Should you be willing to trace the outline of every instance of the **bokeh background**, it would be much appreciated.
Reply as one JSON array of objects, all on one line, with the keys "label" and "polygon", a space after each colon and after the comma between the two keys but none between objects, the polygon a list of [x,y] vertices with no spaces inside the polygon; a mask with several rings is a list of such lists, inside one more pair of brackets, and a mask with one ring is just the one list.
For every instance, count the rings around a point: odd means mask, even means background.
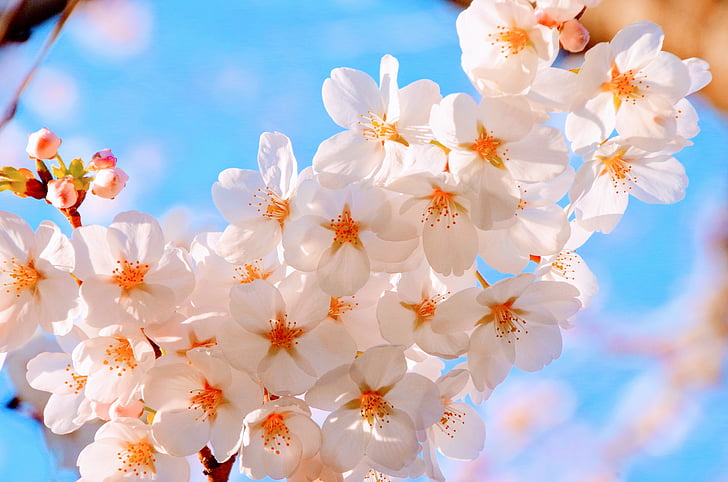
[{"label": "bokeh background", "polygon": [[[108,224],[118,212],[133,209],[157,215],[178,240],[188,239],[197,230],[221,230],[224,225],[211,200],[210,189],[220,171],[229,167],[256,168],[258,137],[264,131],[281,131],[291,138],[300,167],[308,165],[319,143],[340,130],[327,116],[321,100],[321,85],[334,67],[358,68],[377,78],[380,58],[389,52],[400,60],[400,86],[424,77],[439,83],[443,95],[456,92],[476,94],[461,69],[455,20],[460,8],[443,0],[321,0],[312,3],[289,0],[220,0],[213,2],[153,2],[149,0],[95,0],[80,4],[22,96],[16,117],[0,132],[0,165],[32,167],[24,151],[28,133],[45,126],[62,136],[61,156],[90,158],[98,149],[111,148],[131,178],[125,190],[113,201],[90,196],[80,210],[85,224]],[[515,371],[480,408],[486,422],[487,438],[483,455],[473,463],[443,461],[449,481],[728,481],[728,390],[726,386],[726,275],[728,164],[726,115],[696,95],[702,131],[677,157],[685,164],[690,180],[687,197],[676,205],[647,205],[634,200],[619,226],[609,236],[596,235],[579,251],[600,280],[601,292],[565,337],[564,355],[542,371],[533,375]],[[23,481],[76,480],[72,459],[49,449],[42,427],[32,416],[33,395],[11,384],[12,371],[33,355],[30,348],[9,359],[0,382],[0,480]],[[34,61],[53,24],[38,27],[27,42],[0,47],[0,106],[3,110]],[[0,209],[18,213],[35,226],[45,218],[64,226],[65,220],[41,201],[17,198],[5,192],[0,193]],[[4,407],[18,394],[26,402],[15,408]],[[195,480],[205,480],[195,466]]]}]

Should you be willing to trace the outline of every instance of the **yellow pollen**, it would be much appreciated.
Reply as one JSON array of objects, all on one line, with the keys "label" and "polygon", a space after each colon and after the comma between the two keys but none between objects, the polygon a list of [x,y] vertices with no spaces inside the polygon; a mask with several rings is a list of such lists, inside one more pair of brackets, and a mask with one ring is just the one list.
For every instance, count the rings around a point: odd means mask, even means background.
[{"label": "yellow pollen", "polygon": [[289,349],[294,345],[298,343],[297,339],[304,334],[304,330],[300,328],[296,328],[296,323],[287,321],[285,315],[281,319],[269,320],[270,328],[268,336],[272,347],[285,349]]},{"label": "yellow pollen", "polygon": [[216,411],[222,400],[222,390],[210,386],[206,380],[205,385],[203,389],[190,390],[189,392],[191,396],[188,407],[189,410],[197,410],[203,413],[193,418],[196,421],[205,422],[209,419],[214,420],[216,416]]},{"label": "yellow pollen", "polygon": [[87,376],[76,375],[72,368],[72,364],[68,363],[66,366],[65,370],[70,377],[70,380],[65,380],[64,384],[73,391],[76,395],[80,393],[85,387],[87,379]]},{"label": "yellow pollen", "polygon": [[383,428],[383,424],[390,423],[389,417],[392,413],[394,407],[388,402],[384,398],[378,391],[364,391],[360,397],[360,413],[362,418],[366,419],[370,426],[373,426],[375,422],[377,423],[379,428]]},{"label": "yellow pollen", "polygon": [[257,206],[257,212],[265,218],[276,220],[280,223],[281,227],[284,225],[285,221],[289,214],[289,201],[281,197],[267,186],[264,190],[259,188],[253,196],[255,200],[247,205],[252,206]]},{"label": "yellow pollen", "polygon": [[[487,161],[497,168],[504,169],[505,167],[504,161],[499,152],[499,147],[501,149],[502,141],[489,134],[482,128],[479,137],[475,139],[469,147],[469,149],[477,153],[481,160]],[[503,149],[504,154],[508,153],[508,149]]]},{"label": "yellow pollen", "polygon": [[112,271],[112,277],[115,283],[120,287],[129,290],[143,283],[145,275],[146,275],[150,268],[150,264],[142,264],[139,261],[131,262],[124,260],[117,260],[115,264],[119,265]]},{"label": "yellow pollen", "polygon": [[117,452],[117,459],[121,465],[116,470],[123,473],[132,473],[137,477],[156,473],[154,464],[156,460],[154,448],[146,439],[135,443],[127,442],[125,449]]},{"label": "yellow pollen", "polygon": [[515,339],[516,341],[520,339],[520,335],[529,333],[525,327],[527,322],[516,314],[512,307],[513,301],[509,301],[490,308],[494,319],[494,326],[497,338],[507,338],[507,342],[510,343]]},{"label": "yellow pollen", "polygon": [[622,101],[628,101],[634,104],[638,98],[645,98],[644,94],[641,93],[641,89],[648,89],[650,85],[644,85],[643,80],[639,80],[633,70],[629,70],[623,73],[620,72],[616,65],[612,65],[610,72],[611,80],[601,85],[601,90],[605,92],[612,92],[614,105],[615,109],[619,109]]},{"label": "yellow pollen", "polygon": [[335,219],[331,219],[330,222],[329,229],[334,232],[334,238],[333,243],[335,247],[340,247],[347,243],[349,243],[355,246],[359,246],[361,243],[358,236],[359,232],[358,223],[351,218],[351,212],[346,204],[342,210],[342,214]]},{"label": "yellow pollen", "polygon": [[29,290],[34,294],[37,284],[43,277],[35,268],[33,259],[29,259],[27,264],[20,264],[14,256],[7,260],[3,260],[0,269],[0,273],[7,273],[12,281],[2,284],[2,287],[7,294],[14,292],[16,297],[20,297],[23,291]]},{"label": "yellow pollen", "polygon": [[380,116],[368,110],[367,114],[360,115],[365,122],[359,121],[358,123],[362,128],[362,133],[366,140],[379,141],[383,146],[385,141],[396,141],[408,146],[407,141],[399,135],[395,124],[386,122],[386,114]]},{"label": "yellow pollen", "polygon": [[599,175],[609,174],[614,190],[617,192],[621,190],[626,193],[632,188],[628,183],[637,183],[637,177],[631,173],[631,164],[623,158],[626,149],[619,149],[614,155],[605,157],[601,156],[596,156],[601,162],[603,167]]},{"label": "yellow pollen", "polygon": [[497,26],[497,31],[495,34],[489,33],[488,37],[492,39],[491,44],[495,46],[497,42],[500,43],[500,50],[502,55],[507,58],[511,55],[517,55],[527,47],[532,44],[526,30],[516,27]]},{"label": "yellow pollen", "polygon": [[127,339],[121,338],[115,338],[115,342],[108,344],[105,350],[105,357],[103,364],[107,366],[110,371],[116,370],[117,376],[121,377],[125,372],[133,370],[139,366],[130,343]]},{"label": "yellow pollen", "polygon": [[280,454],[281,446],[289,447],[291,438],[289,430],[284,420],[284,414],[278,413],[271,413],[263,422],[263,433],[260,438],[263,438],[264,448],[272,451],[276,454]]},{"label": "yellow pollen", "polygon": [[[330,297],[330,307],[328,317],[332,318],[333,320],[338,321],[340,316],[352,310],[360,304],[357,302],[353,302],[354,296],[350,296],[346,297]],[[347,301],[343,298],[350,298],[350,301]]]},{"label": "yellow pollen", "polygon": [[465,413],[455,409],[450,406],[445,406],[442,416],[436,426],[447,436],[452,439],[457,435],[458,428],[459,428],[465,425]]},{"label": "yellow pollen", "polygon": [[258,259],[251,264],[246,264],[242,266],[239,266],[234,269],[235,273],[233,276],[233,280],[241,284],[248,284],[255,280],[260,279],[265,280],[273,273],[264,271],[259,267],[262,262],[262,258]]}]

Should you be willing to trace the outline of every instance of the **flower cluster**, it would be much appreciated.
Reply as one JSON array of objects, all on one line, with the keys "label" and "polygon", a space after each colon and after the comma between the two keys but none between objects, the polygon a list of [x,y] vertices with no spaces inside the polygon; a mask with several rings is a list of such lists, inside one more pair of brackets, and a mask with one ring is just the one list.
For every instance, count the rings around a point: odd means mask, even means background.
[{"label": "flower cluster", "polygon": [[[443,97],[436,82],[423,79],[399,88],[397,59],[389,55],[382,57],[379,82],[358,69],[336,68],[322,86],[325,109],[343,130],[320,144],[310,167],[300,171],[289,139],[281,133],[264,133],[259,140],[258,171],[233,168],[223,171],[212,189],[213,201],[228,224],[224,231],[201,233],[185,248],[168,243],[157,220],[139,212],[122,213],[108,226],[78,226],[69,241],[53,223],[44,222],[35,233],[18,215],[0,212],[0,352],[19,348],[39,325],[59,337],[64,353],[42,353],[28,363],[28,381],[33,387],[53,393],[44,413],[45,424],[56,433],[69,433],[95,417],[108,421],[77,459],[83,480],[184,480],[189,472],[185,457],[207,448],[220,463],[239,454],[240,469],[252,478],[335,481],[425,476],[444,481],[435,453],[462,460],[476,459],[483,446],[486,428],[474,408],[462,400],[482,403],[514,367],[537,372],[561,354],[563,332],[596,292],[596,280],[576,251],[594,231],[608,232],[616,226],[631,194],[646,202],[672,203],[683,197],[688,178],[674,156],[697,132],[697,115],[686,97],[711,80],[705,63],[697,59],[682,60],[662,50],[661,28],[649,22],[635,23],[587,52],[581,69],[565,70],[553,65],[560,45],[579,51],[589,38],[576,17],[595,1],[477,0],[457,18],[463,68],[480,94],[479,100],[461,92]],[[113,198],[127,180],[110,151],[100,151],[87,166],[75,159],[67,169],[56,152],[61,140],[44,130],[32,136],[28,152],[36,160],[41,180],[4,168],[0,188],[43,199],[62,209],[77,207],[90,182],[87,173],[97,171],[92,193]],[[478,270],[479,264],[502,272],[505,279],[490,285]],[[556,112],[567,112],[565,133],[545,122]],[[55,180],[43,174],[47,158],[59,159]],[[583,161],[576,171],[570,164],[569,147]]]}]

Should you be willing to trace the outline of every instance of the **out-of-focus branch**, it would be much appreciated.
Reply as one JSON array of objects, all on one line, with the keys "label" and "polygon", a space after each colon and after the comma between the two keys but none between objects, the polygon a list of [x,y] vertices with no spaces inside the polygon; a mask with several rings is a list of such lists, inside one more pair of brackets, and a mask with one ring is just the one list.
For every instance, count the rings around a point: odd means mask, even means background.
[{"label": "out-of-focus branch", "polygon": [[208,446],[204,446],[198,453],[200,461],[204,467],[203,474],[207,476],[209,482],[227,482],[235,459],[235,454],[226,461],[221,463],[216,460]]},{"label": "out-of-focus branch", "polygon": [[41,24],[55,16],[61,14],[68,4],[68,0],[18,0],[15,2],[8,2],[4,7],[0,5],[0,15],[5,19],[5,23],[0,26],[0,45],[15,42],[23,42],[29,39],[32,32],[33,28]]}]

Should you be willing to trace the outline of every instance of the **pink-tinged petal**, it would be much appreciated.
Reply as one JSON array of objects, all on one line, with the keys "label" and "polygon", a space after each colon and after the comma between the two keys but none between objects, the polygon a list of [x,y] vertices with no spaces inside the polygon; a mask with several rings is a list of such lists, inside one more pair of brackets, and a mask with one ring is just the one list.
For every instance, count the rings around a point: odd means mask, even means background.
[{"label": "pink-tinged petal", "polygon": [[303,445],[297,437],[292,437],[284,443],[271,447],[265,446],[263,440],[265,435],[260,428],[246,437],[241,453],[241,471],[249,477],[259,479],[270,477],[277,480],[289,477],[294,473],[300,463]]},{"label": "pink-tinged petal", "polygon": [[532,284],[535,278],[534,274],[528,273],[522,273],[512,277],[504,279],[484,289],[478,294],[477,301],[484,306],[491,306],[506,302],[512,298],[520,297]]},{"label": "pink-tinged petal", "polygon": [[317,278],[319,286],[323,291],[332,296],[347,296],[354,295],[359,289],[365,285],[370,275],[370,263],[367,252],[363,246],[356,246],[350,243],[345,243],[340,246],[333,246],[322,253],[317,269]]},{"label": "pink-tinged petal", "polygon": [[256,206],[253,206],[256,194],[266,188],[259,172],[235,168],[231,168],[221,171],[218,177],[218,181],[212,185],[212,197],[216,207],[226,221],[231,224],[247,222],[259,216]]},{"label": "pink-tinged petal", "polygon": [[323,226],[328,226],[329,222],[320,216],[306,215],[288,224],[284,233],[282,242],[284,249],[285,261],[296,269],[307,272],[315,271],[323,252],[330,246],[333,238],[332,232]]},{"label": "pink-tinged petal", "polygon": [[191,455],[197,452],[205,446],[210,438],[210,424],[196,420],[197,412],[186,408],[158,411],[155,415],[152,427],[152,434],[155,440],[171,455],[179,457]]},{"label": "pink-tinged petal", "polygon": [[331,370],[319,378],[316,384],[306,393],[305,398],[306,402],[313,407],[328,411],[333,411],[338,409],[342,405],[360,397],[361,393],[358,385],[353,381],[349,375],[350,366],[344,365]]},{"label": "pink-tinged petal", "polygon": [[446,407],[445,414],[446,422],[438,422],[442,427],[436,427],[428,432],[433,437],[433,441],[445,456],[458,460],[473,460],[477,458],[484,447],[485,435],[485,426],[481,417],[472,406],[459,402],[455,402]]},{"label": "pink-tinged petal", "polygon": [[431,481],[442,482],[447,481],[439,466],[436,446],[434,440],[431,439],[435,436],[429,436],[423,443],[423,452],[422,456],[425,467],[425,471],[424,473]]},{"label": "pink-tinged petal", "polygon": [[405,374],[407,370],[407,365],[402,347],[398,346],[393,346],[384,345],[371,348],[354,360],[351,366],[349,374],[354,382],[363,387],[374,390],[385,387],[390,387],[399,381]]},{"label": "pink-tinged petal", "polygon": [[0,211],[0,257],[7,258],[27,259],[27,255],[31,252],[34,245],[34,235],[31,227],[18,215],[5,211]]},{"label": "pink-tinged petal", "polygon": [[566,118],[565,131],[566,136],[572,143],[571,147],[575,154],[582,155],[594,148],[600,143],[609,137],[616,125],[616,112],[614,104],[614,98],[611,92],[602,92],[586,102],[585,106],[570,113]]},{"label": "pink-tinged petal", "polygon": [[271,343],[267,337],[267,332],[252,333],[233,322],[229,322],[224,324],[220,329],[219,335],[217,336],[218,344],[222,350],[225,357],[231,365],[239,370],[245,371],[256,376],[259,363],[267,353]]},{"label": "pink-tinged petal", "polygon": [[705,87],[712,79],[712,74],[709,70],[709,64],[704,60],[697,58],[690,58],[682,61],[688,70],[691,78],[691,84],[688,91],[688,95],[694,93]]},{"label": "pink-tinged petal", "polygon": [[[393,272],[385,268],[390,266],[405,262],[409,259],[419,244],[419,240],[416,236],[408,239],[393,241],[383,239],[371,232],[365,232],[360,234],[360,240],[365,247],[372,264],[372,271],[380,271]],[[402,222],[404,229],[400,230],[408,236],[416,233],[407,229],[412,226]],[[388,234],[396,238],[396,229],[392,229]]]},{"label": "pink-tinged petal", "polygon": [[255,280],[250,283],[238,284],[232,287],[230,293],[230,307],[233,318],[239,325],[252,333],[259,333],[266,331],[270,320],[276,319],[286,313],[286,306],[282,296],[275,286],[264,280]]},{"label": "pink-tinged petal", "polygon": [[192,269],[186,260],[185,253],[182,249],[176,248],[167,248],[164,252],[155,268],[144,277],[145,284],[158,284],[170,289],[174,292],[175,301],[181,303],[192,291],[195,281]]},{"label": "pink-tinged petal", "polygon": [[[509,149],[511,143],[521,140],[530,132],[535,122],[534,116],[527,100],[523,97],[504,97],[502,98],[484,98],[478,107],[479,119],[489,134],[503,142],[509,143]],[[470,141],[474,141],[478,134]]]},{"label": "pink-tinged petal", "polygon": [[544,106],[550,111],[555,112],[560,112],[568,110],[574,96],[574,93],[578,91],[576,74],[568,70],[552,67],[539,70],[532,86],[528,94],[528,99]]},{"label": "pink-tinged petal", "polygon": [[369,139],[358,129],[341,132],[324,141],[319,145],[312,162],[314,170],[319,176],[319,181],[322,186],[332,189],[341,189],[354,182],[364,179],[381,166],[385,153],[384,147],[381,142]]},{"label": "pink-tinged petal", "polygon": [[130,211],[119,214],[115,217],[110,227],[110,234],[117,230],[123,234],[123,245],[128,261],[139,261],[143,263],[155,263],[162,255],[164,247],[164,236],[158,221],[152,216],[147,214],[134,211]]},{"label": "pink-tinged petal", "polygon": [[238,451],[242,440],[243,422],[244,414],[236,406],[229,404],[222,404],[217,408],[215,418],[211,425],[210,436],[210,447],[213,455],[217,461],[221,462],[225,461]]},{"label": "pink-tinged petal", "polygon": [[539,370],[552,361],[560,356],[562,348],[562,339],[560,329],[558,325],[530,324],[527,331],[521,335],[519,340],[515,342],[516,346],[514,365],[519,369],[532,372]]},{"label": "pink-tinged petal", "polygon": [[[144,283],[131,290],[126,294],[122,293],[120,304],[125,307],[127,312],[136,319],[142,322],[148,322],[152,323],[160,319],[164,319],[176,305],[177,295],[173,289],[165,284],[158,284]],[[184,283],[185,277],[178,280]],[[185,274],[189,275],[189,271]]]},{"label": "pink-tinged petal", "polygon": [[33,252],[37,253],[37,257],[46,260],[57,269],[65,271],[72,271],[75,265],[75,255],[72,244],[69,240],[60,230],[57,225],[49,221],[43,221],[38,228],[35,235],[35,240],[36,248]]},{"label": "pink-tinged petal", "polygon": [[525,268],[529,261],[529,252],[524,250],[515,242],[510,229],[496,229],[478,232],[479,245],[479,249],[478,253],[486,263],[489,266],[503,273],[520,273]]},{"label": "pink-tinged petal", "polygon": [[73,273],[84,282],[88,278],[97,274],[103,274],[110,275],[117,266],[114,257],[116,253],[111,253],[108,238],[108,228],[96,225],[89,225],[80,227],[74,230],[72,236],[72,243],[74,248],[76,265]]},{"label": "pink-tinged petal", "polygon": [[[627,207],[629,196],[627,188],[613,181],[609,173],[604,171],[600,162],[588,162],[581,166],[576,175],[573,189],[580,188],[586,188],[583,192],[569,193],[576,212],[577,220],[587,230],[609,233],[618,223]],[[588,187],[588,182],[593,179],[592,185]]]},{"label": "pink-tinged petal", "polygon": [[310,363],[301,357],[296,356],[287,350],[273,348],[262,360],[258,367],[258,374],[264,386],[272,393],[280,396],[291,395],[298,395],[309,389],[316,381],[315,373],[310,367]]},{"label": "pink-tinged petal", "polygon": [[210,351],[206,348],[196,348],[187,351],[186,356],[190,364],[199,372],[201,377],[210,385],[214,387],[226,387],[230,385],[232,381],[232,374],[228,363],[217,354]]},{"label": "pink-tinged petal", "polygon": [[635,102],[623,102],[616,115],[615,126],[620,136],[631,138],[631,143],[647,151],[656,151],[661,149],[667,141],[675,134],[677,125],[673,103],[664,96],[654,95],[639,99]]},{"label": "pink-tinged petal", "polygon": [[122,289],[108,280],[106,277],[93,276],[85,279],[80,289],[80,294],[82,298],[86,303],[88,310],[86,321],[90,326],[101,328],[109,325],[118,323],[124,315],[123,307],[119,304],[119,300],[122,295]]},{"label": "pink-tinged petal", "polygon": [[322,427],[323,442],[320,453],[323,462],[338,472],[342,472],[352,469],[364,456],[372,435],[364,426],[367,422],[362,418],[358,409],[352,410],[342,409],[332,413],[328,416]]},{"label": "pink-tinged petal", "polygon": [[44,409],[43,416],[43,422],[54,434],[67,434],[76,430],[93,416],[83,417],[79,420],[75,415],[79,412],[82,404],[89,404],[89,401],[85,398],[83,394],[53,394],[49,399]]},{"label": "pink-tinged petal", "polygon": [[406,138],[412,138],[416,131],[409,131],[408,127],[428,126],[431,112],[432,106],[440,102],[441,98],[439,85],[428,79],[421,79],[410,84],[402,88],[399,93],[400,104],[401,110],[398,123],[398,132]]},{"label": "pink-tinged petal", "polygon": [[411,419],[407,413],[394,408],[388,417],[386,423],[380,423],[376,418],[371,429],[371,438],[366,448],[366,455],[375,463],[386,469],[399,470],[413,461],[419,450],[415,429]]},{"label": "pink-tinged petal", "polygon": [[27,303],[21,304],[12,304],[7,308],[0,312],[0,352],[10,351],[20,347],[30,340],[36,330],[37,326],[28,315],[33,313],[32,304]]},{"label": "pink-tinged petal", "polygon": [[400,115],[399,90],[397,80],[399,64],[396,58],[388,54],[383,56],[380,62],[380,91],[382,100],[382,104],[387,115],[387,120],[391,122],[395,122],[399,120]]},{"label": "pink-tinged petal", "polygon": [[468,366],[476,389],[483,392],[486,388],[493,389],[504,380],[512,368],[516,355],[513,343],[508,343],[505,339],[496,337],[496,333],[492,323],[479,326],[472,334],[468,354]]},{"label": "pink-tinged petal", "polygon": [[145,404],[156,410],[185,408],[189,405],[190,393],[205,384],[199,373],[186,364],[177,363],[168,365],[157,366],[149,370],[142,387],[142,393]]},{"label": "pink-tinged petal", "polygon": [[[113,472],[115,473],[123,467],[122,463],[118,458],[117,453],[122,450],[122,446],[119,440],[109,439],[102,439],[88,445],[80,452],[77,463],[78,465],[82,481],[101,481],[110,479],[109,474]],[[108,461],[105,463],[99,463],[99,461]]]},{"label": "pink-tinged petal", "polygon": [[344,128],[350,129],[355,128],[363,115],[370,111],[376,114],[383,114],[385,109],[378,85],[368,74],[358,70],[347,68],[336,68],[331,73],[331,77],[325,80],[322,91],[325,108],[335,123]]},{"label": "pink-tinged petal", "polygon": [[446,359],[452,359],[461,355],[467,350],[469,338],[465,333],[451,333],[443,334],[435,333],[428,324],[414,332],[414,339],[418,346],[426,353]]},{"label": "pink-tinged petal", "polygon": [[258,163],[261,176],[265,185],[272,189],[278,194],[286,197],[293,191],[295,184],[295,180],[298,171],[296,158],[293,153],[291,142],[289,138],[283,134],[276,132],[264,132],[260,138],[258,156]]},{"label": "pink-tinged petal", "polygon": [[232,224],[227,226],[215,248],[216,253],[230,263],[237,264],[247,264],[266,256],[277,247],[281,240],[281,228],[279,223],[275,220],[265,218],[260,216],[244,224]]},{"label": "pink-tinged petal", "polygon": [[73,394],[76,384],[73,379],[73,375],[78,375],[73,370],[71,357],[66,353],[55,353],[45,352],[37,355],[27,363],[26,379],[33,389],[54,393],[67,394]]},{"label": "pink-tinged petal", "polygon": [[570,236],[570,229],[565,212],[556,204],[533,209],[527,208],[518,213],[518,222],[510,230],[514,240],[527,254],[540,255],[549,255],[558,253],[564,246]]},{"label": "pink-tinged petal", "polygon": [[416,430],[422,430],[439,420],[442,414],[442,408],[439,391],[434,383],[424,376],[414,373],[406,373],[386,395],[386,400],[391,403],[396,410],[402,410],[412,421]]},{"label": "pink-tinged petal", "polygon": [[78,305],[79,295],[79,288],[76,282],[67,272],[57,272],[58,277],[54,276],[48,276],[38,282],[36,296],[34,301],[37,320],[41,327],[49,333],[62,336],[68,333],[73,325],[73,314]]},{"label": "pink-tinged petal", "polygon": [[484,316],[488,313],[488,309],[482,305],[477,300],[477,296],[483,291],[480,288],[474,287],[457,292],[438,305],[431,323],[433,330],[437,333],[449,333],[465,331],[471,329]]},{"label": "pink-tinged petal", "polygon": [[683,165],[673,157],[665,159],[653,159],[647,158],[631,163],[632,173],[637,181],[633,183],[630,193],[642,201],[650,203],[674,203],[683,200],[688,181]]},{"label": "pink-tinged petal", "polygon": [[435,220],[429,219],[425,221],[422,237],[423,247],[427,260],[433,270],[442,275],[447,276],[451,275],[460,276],[473,265],[477,252],[478,244],[476,231],[466,211],[459,211],[456,218],[439,218]]},{"label": "pink-tinged petal", "polygon": [[[157,453],[155,456],[155,468],[157,474],[164,474],[164,477],[171,481],[180,481],[189,480],[190,476],[190,469],[188,461],[186,459],[178,457],[174,457],[161,453]],[[161,476],[157,479],[161,481]]]},{"label": "pink-tinged petal", "polygon": [[645,66],[640,73],[647,78],[647,83],[649,86],[649,92],[644,92],[650,96],[659,95],[664,96],[674,103],[688,95],[691,85],[690,73],[687,66],[676,56],[668,52],[659,52],[654,61]]},{"label": "pink-tinged petal", "polygon": [[319,375],[331,369],[343,364],[352,362],[357,349],[356,344],[343,325],[329,322],[325,322],[320,324],[304,337],[301,337],[296,347],[299,356],[309,361]]},{"label": "pink-tinged petal", "polygon": [[567,148],[561,132],[553,127],[542,125],[536,125],[528,136],[522,140],[508,145],[508,156],[504,163],[514,179],[529,182],[538,182],[552,179],[563,172],[569,161]]},{"label": "pink-tinged petal", "polygon": [[474,225],[481,229],[491,229],[495,223],[511,219],[516,210],[520,200],[520,192],[508,170],[497,168],[488,163],[483,165],[478,177],[472,181],[477,190],[476,196],[472,201],[470,216]]},{"label": "pink-tinged petal", "polygon": [[474,99],[466,94],[451,94],[442,99],[439,105],[435,105],[432,109],[430,123],[434,134],[438,141],[450,148],[455,148],[463,144],[470,145],[479,135],[477,123],[479,113],[478,106]]},{"label": "pink-tinged petal", "polygon": [[244,415],[260,407],[263,402],[263,389],[257,381],[252,379],[248,373],[236,370],[232,370],[232,379],[230,384],[225,387],[224,395],[227,402],[231,404]]},{"label": "pink-tinged petal", "polygon": [[436,382],[438,388],[440,392],[440,397],[444,400],[453,400],[461,398],[461,394],[470,380],[470,374],[466,369],[460,368],[456,368],[439,377]]},{"label": "pink-tinged petal", "polygon": [[306,459],[315,456],[319,451],[322,441],[322,435],[320,427],[308,416],[290,412],[286,419],[286,424],[290,431],[295,434],[298,440],[300,440],[303,446],[302,454],[302,458]]},{"label": "pink-tinged petal", "polygon": [[617,33],[610,43],[610,48],[615,54],[614,60],[621,73],[631,69],[636,70],[641,69],[654,59],[661,50],[664,37],[662,29],[658,24],[647,21],[633,23],[622,29]]},{"label": "pink-tinged petal", "polygon": [[380,299],[377,305],[376,314],[382,336],[391,343],[397,345],[402,345],[408,347],[414,342],[413,335],[417,318],[416,314],[413,308],[404,306],[400,301],[400,297],[397,293],[387,291]]}]

